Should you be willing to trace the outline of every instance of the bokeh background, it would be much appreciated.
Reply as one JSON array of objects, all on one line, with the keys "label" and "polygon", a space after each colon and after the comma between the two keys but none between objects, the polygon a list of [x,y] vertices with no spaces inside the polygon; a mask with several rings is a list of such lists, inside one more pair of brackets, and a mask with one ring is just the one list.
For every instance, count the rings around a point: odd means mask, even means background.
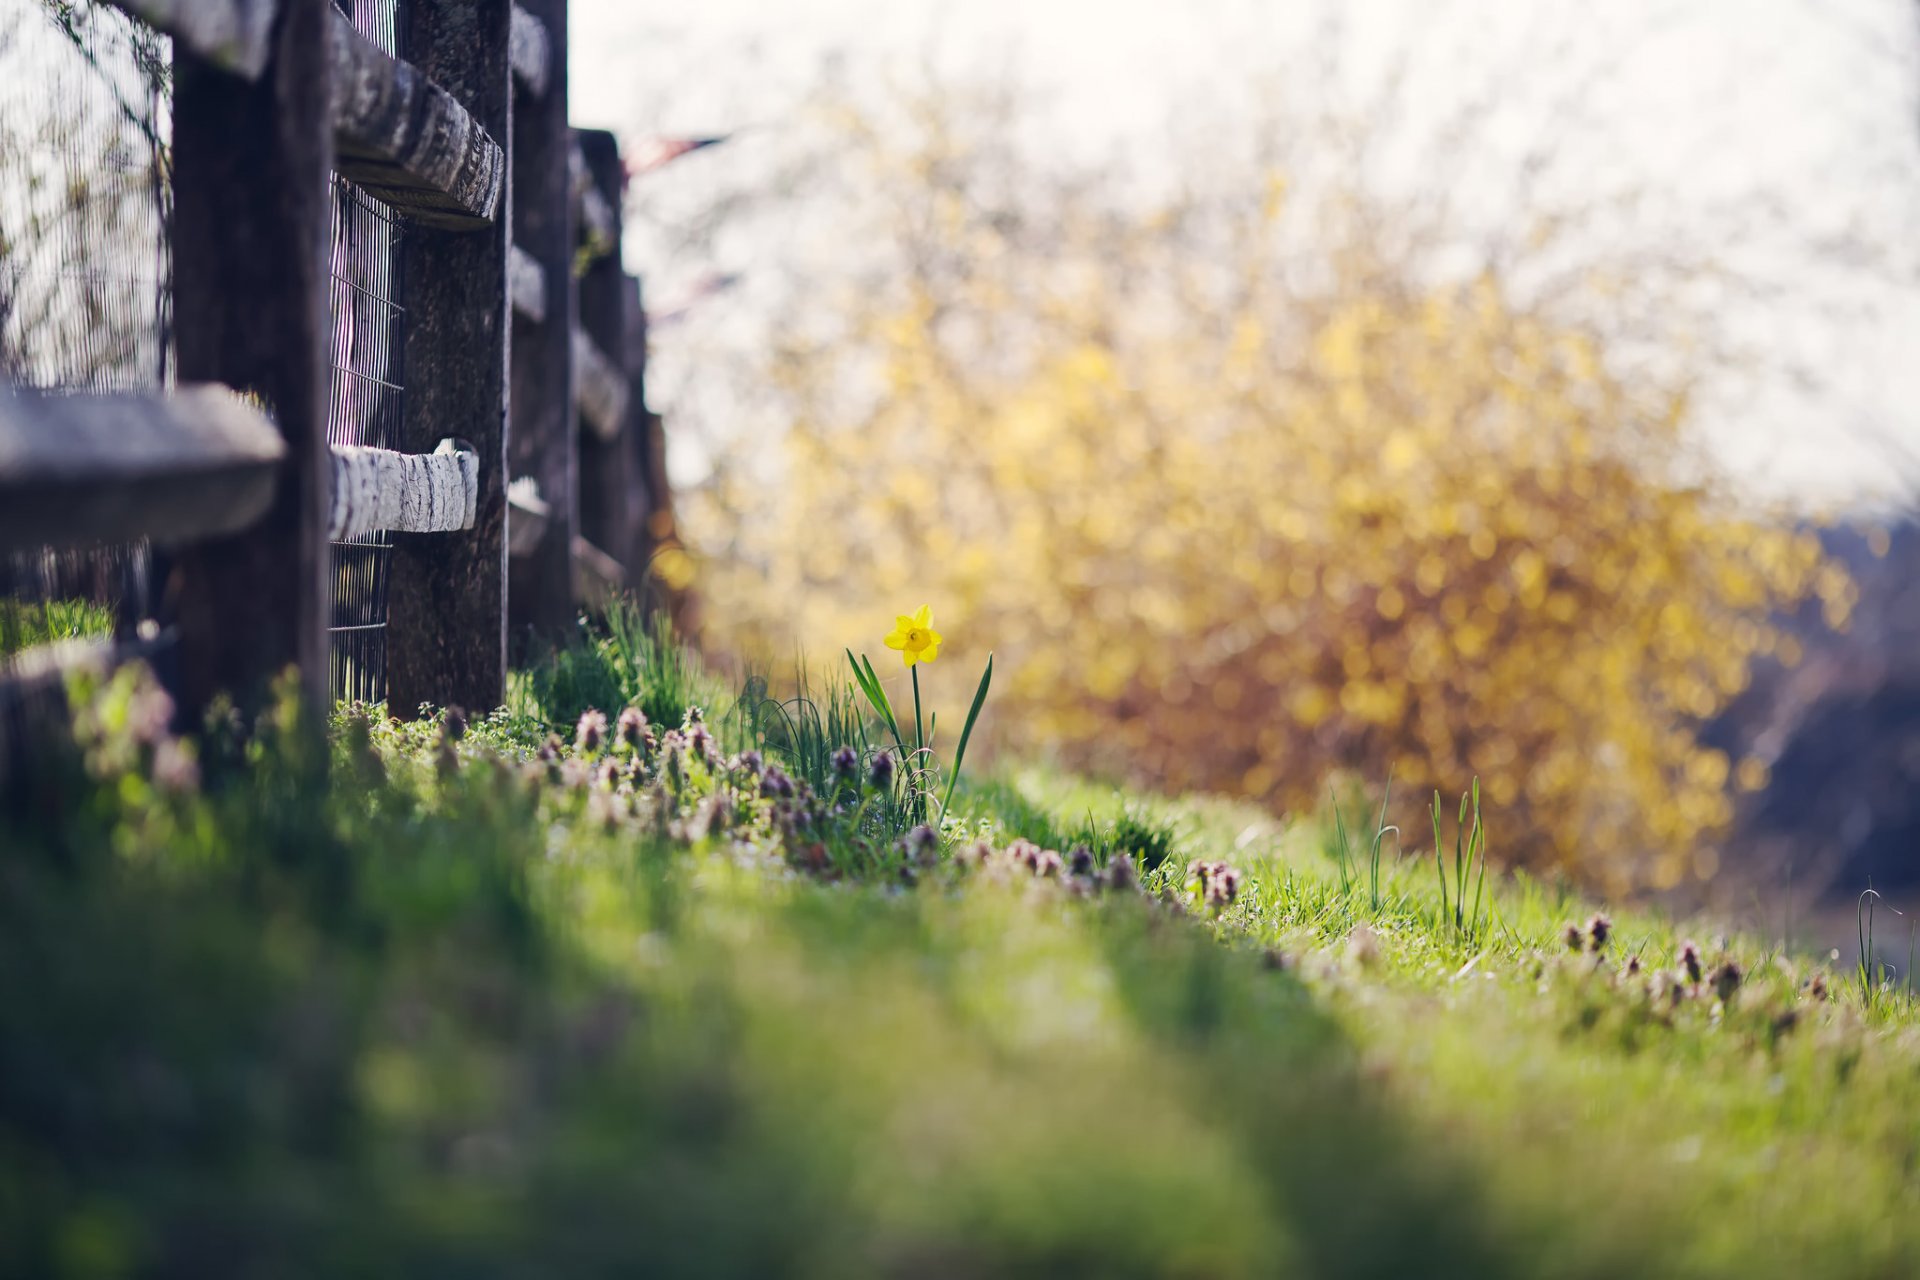
[{"label": "bokeh background", "polygon": [[1920,325],[1920,27],[1907,0],[1764,0],[1739,6],[1453,3],[923,4],[709,4],[696,14],[582,0],[572,49],[576,120],[621,129],[630,145],[725,134],[727,141],[633,176],[627,253],[649,282],[656,403],[668,420],[686,552],[661,569],[693,584],[704,641],[762,663],[878,646],[892,614],[928,602],[949,639],[929,690],[956,717],[989,648],[999,655],[993,745],[1170,788],[1220,789],[1296,811],[1324,804],[1330,786],[1394,784],[1408,847],[1419,845],[1424,797],[1480,781],[1495,818],[1496,853],[1619,889],[1792,884],[1849,893],[1920,876],[1920,736],[1912,528]]}]

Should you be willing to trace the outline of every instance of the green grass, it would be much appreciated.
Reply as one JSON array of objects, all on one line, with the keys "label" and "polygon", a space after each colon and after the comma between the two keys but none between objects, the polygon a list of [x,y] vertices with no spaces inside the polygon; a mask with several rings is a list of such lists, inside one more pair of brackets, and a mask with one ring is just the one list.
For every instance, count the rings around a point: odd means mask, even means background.
[{"label": "green grass", "polygon": [[634,600],[616,598],[602,618],[584,619],[570,643],[515,679],[510,705],[523,716],[542,719],[569,734],[583,712],[595,708],[612,716],[627,705],[638,706],[654,725],[678,726],[690,705],[710,709],[730,692],[703,669],[697,657],[676,641],[664,613],[649,617]]},{"label": "green grass", "polygon": [[105,638],[113,634],[114,616],[106,607],[83,600],[61,600],[34,602],[0,597],[0,660],[37,645],[77,639]]},{"label": "green grass", "polygon": [[[769,796],[729,754],[756,741],[801,763],[838,713],[800,711],[785,741],[717,712],[726,750],[669,759],[658,749],[535,752],[568,703],[478,720],[456,739],[436,723],[344,716],[325,737],[283,707],[243,739],[212,739],[196,781],[179,771],[139,686],[128,677],[86,695],[85,758],[0,840],[0,1275],[777,1276],[1896,1276],[1920,1270],[1920,1026],[1905,992],[1841,979],[1761,941],[1619,909],[1603,951],[1571,951],[1563,935],[1594,912],[1562,887],[1489,873],[1476,916],[1470,811],[1458,856],[1378,838],[1372,802],[1289,823],[1224,801],[1159,801],[1033,768],[962,783],[947,847],[929,859],[879,839],[853,796]],[[970,870],[977,835],[1089,850],[1093,868],[1140,867],[1138,892],[1057,870],[1039,879],[1003,853]],[[647,659],[619,694],[663,709],[692,686],[652,689]],[[1208,907],[1197,861],[1232,865],[1233,898]],[[1676,978],[1689,935],[1706,953],[1702,983]],[[1711,971],[1729,959],[1743,971],[1722,999]],[[1485,846],[1499,848],[1499,813],[1484,813]]]},{"label": "green grass", "polygon": [[[1653,913],[1618,911],[1602,957],[1567,949],[1565,927],[1584,924],[1592,908],[1527,877],[1488,880],[1492,928],[1477,940],[1457,927],[1458,879],[1413,856],[1385,863],[1378,909],[1362,877],[1347,880],[1311,825],[1279,826],[1231,804],[1174,804],[1197,848],[1240,848],[1248,886],[1209,926],[1231,947],[1273,947],[1342,1029],[1404,1125],[1444,1145],[1469,1168],[1505,1233],[1556,1222],[1540,1274],[1579,1270],[1630,1240],[1645,1250],[1638,1265],[1660,1274],[1908,1274],[1920,1256],[1910,1217],[1920,1192],[1913,1165],[1920,1147],[1920,1021],[1909,998],[1884,980],[1867,997],[1813,961],[1752,938],[1718,939],[1707,925],[1684,929]],[[1695,932],[1707,957],[1708,989],[1691,993],[1679,979],[1681,944]],[[1714,997],[1711,969],[1730,958],[1744,977],[1725,1002]],[[1039,775],[1027,789],[1085,804],[1077,785]],[[1832,999],[1807,991],[1816,975]]]}]

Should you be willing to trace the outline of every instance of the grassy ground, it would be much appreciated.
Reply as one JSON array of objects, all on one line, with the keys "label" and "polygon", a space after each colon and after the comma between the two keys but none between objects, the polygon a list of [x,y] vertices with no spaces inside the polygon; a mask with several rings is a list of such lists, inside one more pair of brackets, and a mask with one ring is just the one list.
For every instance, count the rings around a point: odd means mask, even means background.
[{"label": "grassy ground", "polygon": [[110,637],[113,630],[113,615],[104,607],[80,600],[58,600],[30,603],[0,596],[0,661],[33,646],[72,640]]},{"label": "grassy ground", "polygon": [[[1489,877],[1479,911],[1454,912],[1453,811],[1445,815],[1447,907],[1432,858],[1372,860],[1368,823],[1278,822],[1230,803],[1152,801],[1029,769],[962,790],[958,824],[930,848],[914,838],[897,791],[878,799],[866,757],[842,775],[782,716],[721,713],[731,700],[669,651],[627,637],[528,676],[514,711],[465,725],[345,716],[325,736],[285,707],[245,734],[230,724],[195,758],[169,738],[152,692],[128,677],[87,694],[86,757],[7,830],[0,874],[0,1273],[15,1275],[769,1276],[1911,1275],[1920,1269],[1920,1025],[1902,992],[1874,991],[1743,938],[1697,937],[1699,977],[1687,973],[1689,931],[1623,911],[1594,951],[1589,906],[1536,883]],[[553,709],[596,686],[645,705],[651,722],[547,742]]]}]

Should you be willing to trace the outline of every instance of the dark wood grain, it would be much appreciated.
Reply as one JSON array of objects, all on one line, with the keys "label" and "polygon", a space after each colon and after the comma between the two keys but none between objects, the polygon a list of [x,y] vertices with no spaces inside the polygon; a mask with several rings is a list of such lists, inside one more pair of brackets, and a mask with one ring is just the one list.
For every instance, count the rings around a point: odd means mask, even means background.
[{"label": "dark wood grain", "polygon": [[[403,271],[408,284],[407,392],[401,449],[427,453],[446,435],[460,439],[479,456],[474,528],[460,533],[396,534],[390,577],[388,644],[389,705],[396,714],[411,715],[421,703],[481,710],[499,705],[505,693],[507,596],[506,503],[510,302],[507,280],[512,192],[500,217],[482,229],[460,232],[415,227],[405,239]],[[417,69],[454,98],[491,137],[512,140],[509,0],[413,0],[406,47]]]},{"label": "dark wood grain", "polygon": [[[533,545],[512,560],[508,615],[518,651],[525,653],[569,635],[576,613],[570,548],[579,531],[578,457],[575,433],[575,391],[570,336],[577,314],[576,284],[572,270],[576,231],[569,162],[568,87],[566,58],[552,57],[544,90],[522,92],[516,100],[513,129],[513,234],[516,245],[539,267],[544,305],[538,318],[517,313],[513,324],[511,475],[535,480],[548,514]],[[521,7],[545,29],[550,49],[565,50],[568,30],[568,0],[522,0]]]},{"label": "dark wood grain", "polygon": [[266,515],[245,532],[185,547],[175,558],[164,610],[179,630],[176,697],[190,718],[220,691],[231,691],[243,706],[260,702],[273,678],[290,666],[299,669],[302,692],[316,710],[326,705],[327,551],[324,536],[331,476],[325,433],[325,277],[329,207],[331,71],[327,34],[332,10],[325,0],[282,0],[273,26],[270,51],[261,76],[251,83],[204,59],[184,42],[175,44],[173,134],[175,210],[173,241],[178,378],[220,383],[260,396],[286,444]]}]

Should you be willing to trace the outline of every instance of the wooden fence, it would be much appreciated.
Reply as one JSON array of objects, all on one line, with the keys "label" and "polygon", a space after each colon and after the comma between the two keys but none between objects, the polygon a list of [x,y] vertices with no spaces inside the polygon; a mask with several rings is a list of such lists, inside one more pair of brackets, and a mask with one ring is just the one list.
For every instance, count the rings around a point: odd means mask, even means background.
[{"label": "wooden fence", "polygon": [[[0,552],[151,539],[167,568],[159,620],[171,642],[168,682],[188,717],[223,691],[250,703],[280,671],[295,667],[314,706],[343,693],[380,697],[403,716],[424,703],[491,708],[503,699],[510,644],[564,635],[581,609],[641,582],[664,514],[658,419],[645,409],[645,329],[639,285],[620,265],[623,165],[612,134],[570,128],[567,116],[567,0],[114,0],[172,38],[173,326],[177,386],[152,393],[0,392]],[[45,655],[14,668],[44,679]]]}]

